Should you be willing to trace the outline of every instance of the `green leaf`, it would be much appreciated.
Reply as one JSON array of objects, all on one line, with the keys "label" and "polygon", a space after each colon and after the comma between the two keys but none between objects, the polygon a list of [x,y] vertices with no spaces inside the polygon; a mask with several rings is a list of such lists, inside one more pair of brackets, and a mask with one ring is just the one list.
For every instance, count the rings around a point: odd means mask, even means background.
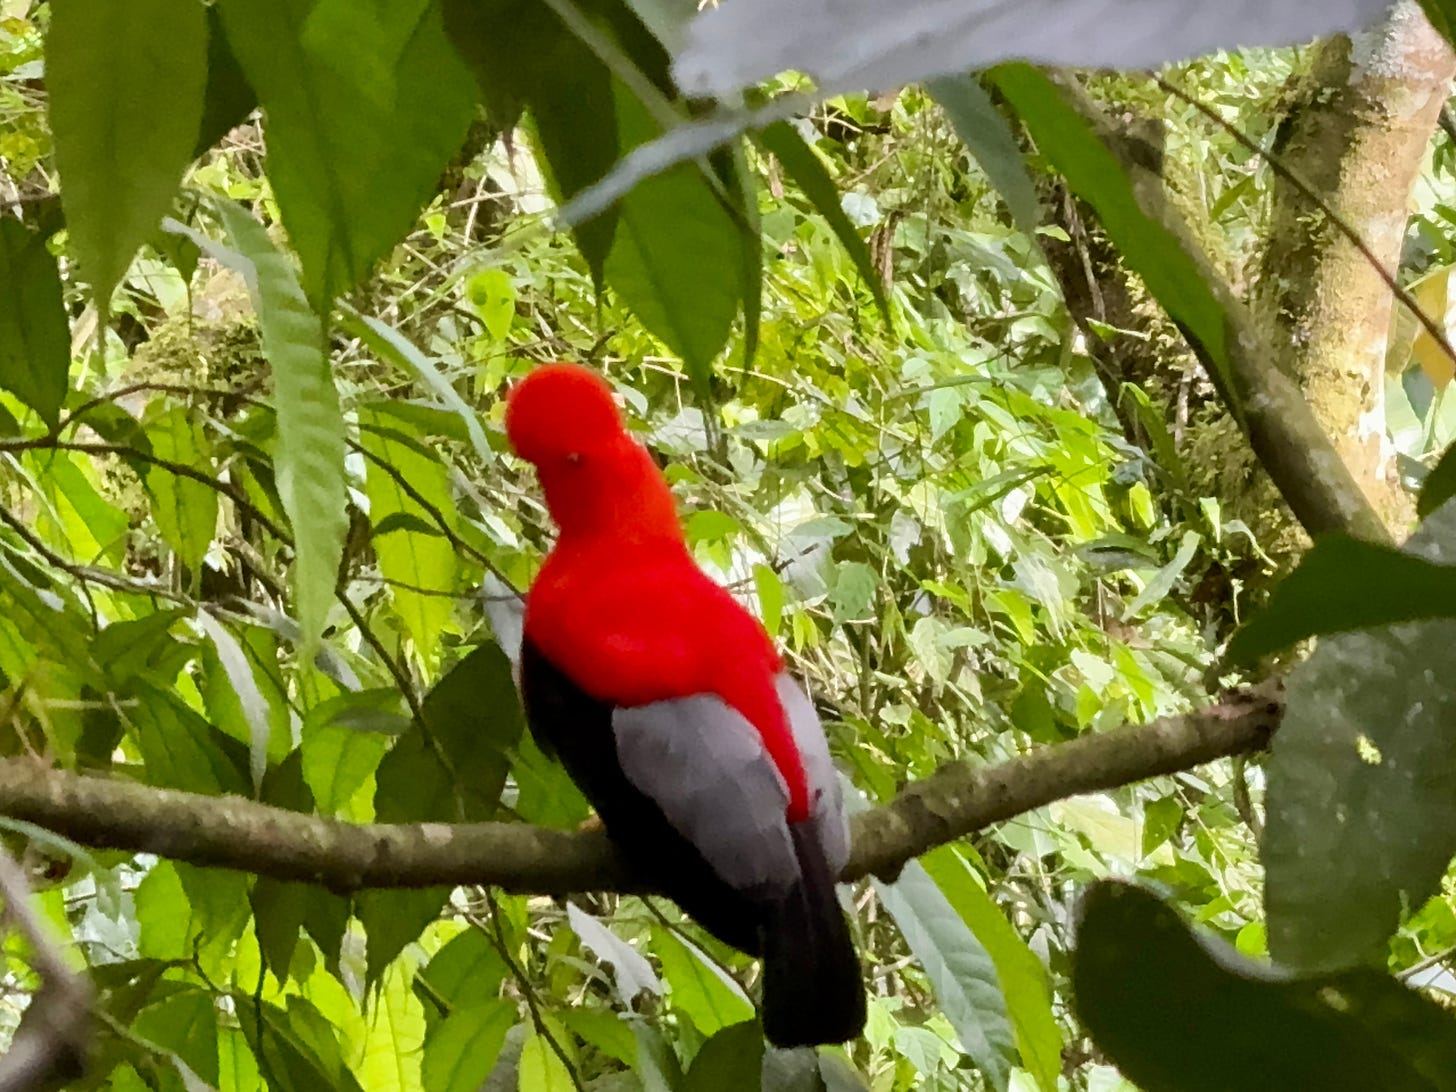
[{"label": "green leaf", "polygon": [[207,26],[203,4],[193,0],[62,0],[54,4],[46,45],[46,82],[51,126],[69,237],[81,268],[91,283],[98,309],[105,315],[112,291],[121,280],[138,248],[149,238],[170,207],[183,170],[191,158],[199,133],[207,75]]},{"label": "green leaf", "polygon": [[1064,176],[1070,188],[1096,211],[1100,222],[1128,267],[1138,274],[1169,315],[1214,364],[1216,382],[1230,398],[1239,390],[1227,363],[1224,310],[1200,274],[1197,265],[1172,233],[1141,211],[1129,177],[1118,160],[1045,74],[1025,63],[1000,65],[991,72],[992,81],[1012,106],[1045,157]]},{"label": "green leaf", "polygon": [[172,788],[215,795],[228,793],[247,796],[249,791],[247,750],[205,721],[173,695],[158,689],[148,683],[133,682],[136,706],[128,710],[128,718],[134,730],[137,747],[145,764],[148,783],[160,788]]},{"label": "green leaf", "polygon": [[920,862],[969,929],[982,944],[993,961],[1023,1065],[1044,1092],[1056,1092],[1062,1068],[1063,1037],[1052,1012],[1052,994],[1046,970],[970,870],[970,866],[954,848],[945,845],[922,858]]},{"label": "green leaf", "polygon": [[253,789],[256,794],[261,788],[267,768],[273,731],[272,710],[260,690],[251,662],[240,644],[226,628],[206,610],[199,610],[194,617],[213,645],[216,655],[216,662],[226,676],[248,729],[250,768]]},{"label": "green leaf", "polygon": [[507,337],[515,320],[518,293],[509,273],[499,268],[486,268],[472,275],[466,282],[466,297],[493,339],[503,342]]},{"label": "green leaf", "polygon": [[288,980],[289,970],[310,902],[322,890],[307,884],[282,881],[260,875],[256,880],[250,893],[250,902],[255,921],[255,930],[264,968],[271,971],[281,986]]},{"label": "green leaf", "polygon": [[322,327],[300,290],[291,262],[272,245],[263,226],[235,203],[220,200],[217,209],[236,253],[223,255],[211,241],[203,247],[245,277],[259,319],[263,347],[274,376],[278,439],[275,460],[278,490],[294,534],[293,588],[304,648],[311,648],[321,632],[334,594],[347,530],[344,423],[325,348]]},{"label": "green leaf", "polygon": [[496,1000],[468,1007],[455,1008],[429,1035],[425,1042],[422,1075],[424,1092],[475,1092],[484,1086],[495,1065],[508,1032],[517,1022],[516,1006],[511,1002]]},{"label": "green leaf", "polygon": [[426,1024],[421,1004],[410,987],[413,968],[402,964],[393,968],[375,993],[362,1046],[362,1058],[357,1065],[357,1073],[362,1083],[372,1092],[422,1092],[421,1068]]},{"label": "green leaf", "polygon": [[1437,464],[1426,477],[1421,486],[1417,508],[1418,515],[1423,519],[1429,516],[1456,495],[1456,445],[1452,445],[1445,452]]},{"label": "green leaf", "polygon": [[688,1016],[701,1034],[711,1036],[728,1026],[755,1019],[755,1010],[740,986],[709,960],[706,955],[666,928],[653,929],[653,950],[660,960],[672,1006]]},{"label": "green leaf", "polygon": [[1072,973],[1077,1012],[1100,1048],[1145,1092],[1226,1092],[1231,1089],[1379,1089],[1391,1092],[1431,1092],[1456,1088],[1456,1024],[1439,1006],[1380,973],[1362,970],[1327,976],[1291,977],[1241,958],[1227,944],[1195,938],[1175,912],[1145,890],[1105,880],[1085,894]]},{"label": "green leaf", "polygon": [[1267,606],[1236,633],[1228,648],[1228,657],[1233,663],[1250,664],[1268,654],[1310,637],[1415,620],[1456,617],[1456,564],[1438,563],[1403,550],[1335,534],[1322,537],[1276,588]]},{"label": "green leaf", "polygon": [[492,1001],[498,996],[500,985],[508,971],[506,963],[482,929],[473,926],[453,938],[433,956],[419,975],[420,983],[416,988],[427,1005],[427,1012],[442,1006],[449,1010],[480,1007]]},{"label": "green leaf", "polygon": [[774,155],[829,227],[845,249],[865,285],[871,292],[887,325],[891,321],[884,285],[868,246],[842,207],[839,190],[820,158],[788,122],[775,122],[756,135],[755,140],[764,150]]},{"label": "green leaf", "polygon": [[402,702],[397,690],[368,690],[341,694],[311,708],[305,718],[301,732],[302,770],[304,778],[322,813],[333,814],[343,810],[378,767],[389,747],[390,739],[409,730],[410,720],[401,712]]},{"label": "green leaf", "polygon": [[186,987],[142,1009],[131,1026],[131,1031],[151,1044],[171,1052],[181,1059],[194,1074],[207,1083],[204,1087],[215,1087],[219,1081],[219,1064],[217,1010],[211,992],[197,987]]},{"label": "green leaf", "polygon": [[376,813],[379,821],[484,821],[494,817],[509,765],[509,754],[520,738],[523,724],[510,662],[495,644],[479,644],[435,685],[423,703],[424,726],[414,725],[397,743],[377,769]]},{"label": "green leaf", "polygon": [[[615,241],[605,263],[606,280],[646,327],[684,361],[696,384],[706,383],[714,359],[725,345],[741,302],[740,258],[742,241],[739,228],[694,164],[684,164],[645,180],[621,201]],[[658,133],[642,104],[623,88],[614,84],[618,124],[626,148],[644,142]]]},{"label": "green leaf", "polygon": [[[145,485],[153,500],[152,513],[163,539],[186,568],[196,574],[217,530],[218,494],[207,484],[151,464],[145,475]],[[178,405],[146,425],[153,454],[158,458],[213,476],[215,471],[208,453],[209,446],[202,420],[189,408]]]},{"label": "green leaf", "polygon": [[[397,742],[376,771],[375,810],[380,822],[459,821],[487,820],[494,817],[509,766],[509,755],[524,727],[509,661],[494,643],[478,645],[431,689],[422,706],[424,725],[415,724]],[[368,974],[372,982],[439,912],[451,892],[448,886],[417,891],[376,891],[363,893],[356,902],[368,935]]]},{"label": "green leaf", "polygon": [[926,88],[944,111],[967,149],[1004,200],[1016,225],[1021,231],[1034,238],[1042,219],[1039,197],[1014,134],[977,79],[969,74],[957,77],[945,77],[929,81]]},{"label": "green leaf", "polygon": [[1142,591],[1125,608],[1123,614],[1124,621],[1130,620],[1143,610],[1162,601],[1171,591],[1195,556],[1203,540],[1200,534],[1192,530],[1184,532],[1176,556],[1152,577]]},{"label": "green leaf", "polygon": [[565,1064],[550,1043],[541,1034],[532,1034],[524,1044],[520,1056],[518,1074],[518,1092],[574,1092],[575,1084]]},{"label": "green leaf", "polygon": [[[1323,970],[1368,961],[1383,965],[1389,939],[1406,909],[1414,910],[1436,892],[1456,848],[1456,734],[1451,731],[1456,692],[1450,664],[1456,621],[1444,620],[1387,627],[1326,638],[1289,676],[1285,712],[1269,764],[1265,836],[1260,844],[1267,875],[1266,903],[1270,952],[1280,961],[1302,968]],[[1424,554],[1456,542],[1456,507],[1447,506],[1420,527],[1408,545]],[[1348,577],[1377,599],[1389,596],[1375,565],[1351,570]],[[1340,586],[1327,583],[1327,596]]]},{"label": "green leaf", "polygon": [[[440,635],[452,619],[459,563],[452,543],[439,535],[406,530],[374,537],[373,544],[381,575],[389,584],[389,592],[400,619],[413,642],[416,656],[424,663],[434,662],[438,654]],[[385,419],[361,407],[359,415],[361,445],[373,458],[366,460],[366,489],[370,506],[370,520],[377,527],[390,516],[412,517],[433,528],[431,512],[414,496],[420,496],[438,512],[452,515],[455,506],[445,465],[407,445],[392,442],[387,430],[369,428]],[[408,494],[401,482],[411,487]]]},{"label": "green leaf", "polygon": [[685,1092],[752,1092],[761,1086],[763,1067],[764,1041],[761,1028],[756,1020],[751,1019],[722,1028],[704,1043],[694,1058],[682,1087]]},{"label": "green leaf", "polygon": [[883,905],[896,922],[910,950],[925,971],[943,1013],[960,1036],[962,1048],[982,1072],[990,1086],[1003,1092],[1008,1086],[1014,1053],[1013,1034],[995,965],[987,951],[922,866],[912,860],[893,884],[876,881],[874,885]]},{"label": "green leaf", "polygon": [[340,1092],[362,1092],[359,1083],[346,1068],[329,1065],[291,1023],[288,1013],[274,1005],[245,995],[233,997],[238,1021],[262,1072],[267,1074],[271,1092],[318,1092],[325,1089]]},{"label": "green leaf", "polygon": [[322,312],[335,296],[352,288],[410,230],[447,164],[461,144],[474,112],[475,93],[468,73],[445,37],[438,4],[420,0],[361,8],[351,0],[222,0],[220,5],[229,43],[267,116],[268,172],[284,223],[302,264],[306,297]]},{"label": "green leaf", "polygon": [[56,261],[47,248],[44,238],[13,218],[0,217],[0,386],[11,392],[36,411],[47,425],[54,426],[66,391],[70,359],[70,333]]},{"label": "green leaf", "polygon": [[248,82],[227,40],[219,9],[214,4],[206,7],[208,32],[207,51],[207,79],[201,123],[192,158],[198,158],[209,150],[231,130],[244,122],[258,104],[257,96]]}]

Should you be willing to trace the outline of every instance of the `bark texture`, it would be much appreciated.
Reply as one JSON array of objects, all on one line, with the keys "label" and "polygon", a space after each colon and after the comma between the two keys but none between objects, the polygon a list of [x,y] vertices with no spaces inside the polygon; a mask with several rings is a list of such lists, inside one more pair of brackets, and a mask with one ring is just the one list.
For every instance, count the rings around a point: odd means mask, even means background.
[{"label": "bark texture", "polygon": [[[1328,214],[1286,178],[1276,183],[1268,245],[1263,256],[1256,295],[1258,312],[1273,334],[1280,368],[1300,387],[1340,455],[1390,527],[1407,524],[1412,513],[1393,473],[1393,456],[1385,441],[1384,370],[1393,299],[1382,274],[1393,275],[1399,264],[1408,218],[1409,200],[1456,69],[1456,57],[1412,0],[1401,0],[1385,23],[1359,36],[1329,38],[1315,47],[1307,73],[1299,80],[1275,150],[1289,170],[1319,196]],[[1331,214],[1353,228],[1371,254],[1367,255],[1330,223]]]}]

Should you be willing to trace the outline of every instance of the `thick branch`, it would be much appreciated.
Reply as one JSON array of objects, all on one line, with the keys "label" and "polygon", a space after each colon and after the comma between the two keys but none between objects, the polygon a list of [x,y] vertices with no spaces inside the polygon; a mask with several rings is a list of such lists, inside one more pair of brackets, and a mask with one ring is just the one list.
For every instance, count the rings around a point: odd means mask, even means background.
[{"label": "thick branch", "polygon": [[[231,868],[285,880],[317,883],[342,892],[371,888],[482,884],[522,893],[561,894],[586,890],[643,890],[625,870],[603,834],[552,831],[521,824],[352,824],[292,812],[236,797],[213,797],[58,771],[26,759],[0,760],[0,813],[41,826],[84,846],[150,853],[199,865]],[[1278,723],[1283,707],[1275,690],[1243,693],[1202,711],[1040,749],[996,766],[976,767],[956,762],[906,789],[891,803],[856,818],[852,857],[843,878],[850,881],[871,874],[892,877],[907,860],[959,837],[1066,797],[1184,770],[1220,757],[1263,749]]]}]

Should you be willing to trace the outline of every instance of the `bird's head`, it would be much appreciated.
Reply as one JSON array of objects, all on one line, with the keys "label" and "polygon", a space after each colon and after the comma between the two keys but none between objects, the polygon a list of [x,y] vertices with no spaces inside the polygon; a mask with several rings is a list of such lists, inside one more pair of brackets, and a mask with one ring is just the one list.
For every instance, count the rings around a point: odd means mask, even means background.
[{"label": "bird's head", "polygon": [[595,372],[574,363],[552,363],[537,368],[513,388],[507,398],[506,431],[515,452],[535,466],[552,516],[563,534],[607,534],[622,541],[681,537],[673,501],[665,481],[645,449],[629,435],[608,383]]}]

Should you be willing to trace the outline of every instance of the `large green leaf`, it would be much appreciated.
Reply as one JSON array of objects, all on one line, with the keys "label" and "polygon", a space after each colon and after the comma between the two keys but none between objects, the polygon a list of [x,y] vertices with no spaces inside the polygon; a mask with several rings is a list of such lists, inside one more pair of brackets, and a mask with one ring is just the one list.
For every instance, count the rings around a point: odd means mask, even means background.
[{"label": "large green leaf", "polygon": [[284,224],[303,264],[303,284],[308,299],[322,311],[336,295],[353,287],[410,229],[452,155],[458,150],[473,114],[475,94],[468,72],[445,38],[438,5],[426,0],[362,7],[348,0],[222,0],[221,9],[229,43],[266,115],[270,178]]},{"label": "large green leaf", "polygon": [[206,8],[208,32],[207,55],[207,81],[204,98],[204,107],[197,142],[193,150],[194,158],[201,156],[231,130],[242,123],[258,104],[257,97],[242,70],[227,41],[219,9],[213,5]]},{"label": "large green leaf", "polygon": [[912,860],[893,884],[875,881],[875,889],[929,979],[941,1009],[961,1039],[962,1048],[982,1072],[990,1086],[1004,1092],[1008,1085],[1015,1052],[1013,1034],[995,965],[985,948],[923,867]]},{"label": "large green leaf", "polygon": [[1056,1092],[1062,1068],[1063,1037],[1052,1012],[1052,996],[1047,971],[972,872],[966,860],[953,848],[945,845],[922,858],[920,862],[971,931],[984,946],[993,961],[1015,1035],[1021,1063],[1045,1092]]},{"label": "large green leaf", "polygon": [[425,1042],[422,1070],[424,1092],[475,1092],[484,1086],[494,1067],[509,1030],[517,1021],[516,1007],[511,1001],[491,1000],[473,1006],[456,1008],[430,1033]]},{"label": "large green leaf", "polygon": [[[509,766],[509,753],[519,739],[523,725],[510,662],[495,644],[482,644],[454,666],[427,696],[422,708],[424,724],[414,724],[379,765],[376,775],[376,816],[382,822],[459,821],[487,820],[494,817]],[[449,888],[432,888],[421,891],[366,891],[357,900],[358,913],[368,932],[368,975],[376,981],[390,963],[438,913],[449,894]]]},{"label": "large green leaf", "polygon": [[216,795],[225,793],[248,795],[249,787],[247,749],[202,719],[178,698],[149,684],[133,682],[133,692],[138,702],[126,715],[134,730],[136,744],[145,763],[147,782],[158,787],[179,789]]},{"label": "large green leaf", "polygon": [[1456,1022],[1436,1004],[1378,972],[1360,970],[1325,976],[1291,977],[1243,959],[1224,943],[1195,939],[1176,913],[1151,894],[1132,886],[1106,881],[1093,886],[1084,899],[1072,974],[1077,1011],[1100,1048],[1145,1092],[1227,1092],[1234,1089],[1380,1089],[1384,1092],[1432,1092],[1456,1088]]},{"label": "large green leaf", "polygon": [[416,990],[427,1003],[426,1012],[478,1007],[485,1004],[498,996],[500,985],[508,970],[506,963],[484,931],[479,928],[469,928],[452,939],[434,955],[418,976]]},{"label": "large green leaf", "polygon": [[957,77],[943,77],[929,82],[928,90],[944,111],[967,149],[1004,200],[1017,227],[1033,238],[1042,221],[1039,195],[1026,166],[1025,159],[1012,131],[976,78],[968,74]]},{"label": "large green leaf", "polygon": [[[685,163],[644,181],[621,201],[616,236],[604,266],[607,282],[648,328],[682,359],[699,385],[706,382],[714,359],[725,344],[742,300],[741,251],[744,241],[738,225],[695,165]],[[618,125],[626,148],[655,137],[657,130],[642,104],[619,84],[614,84]]]},{"label": "large green leaf", "polygon": [[[420,445],[397,442],[389,420],[362,407],[359,414],[361,444],[372,457],[366,461],[366,489],[370,504],[370,520],[374,528],[373,545],[378,564],[401,622],[414,643],[415,653],[423,663],[432,663],[438,655],[440,634],[452,618],[458,563],[454,547],[435,525],[429,511],[416,497],[428,502],[438,512],[452,515],[455,509],[446,466]],[[400,521],[394,530],[386,530],[385,523],[393,517],[413,518],[409,526]]]},{"label": "large green leaf", "polygon": [[1305,638],[1414,620],[1456,617],[1456,563],[1439,563],[1403,550],[1334,534],[1321,538],[1286,578],[1279,583],[1267,606],[1234,636],[1227,653],[1232,662],[1247,664]]},{"label": "large green leaf", "polygon": [[46,46],[46,83],[56,159],[69,237],[82,271],[91,283],[98,308],[105,314],[111,295],[141,244],[151,236],[169,207],[198,138],[208,69],[207,25],[204,6],[196,0],[61,0],[54,4]]},{"label": "large green leaf", "polygon": [[1126,171],[1085,120],[1067,101],[1048,77],[1029,65],[1017,63],[1000,66],[991,73],[996,88],[1005,96],[1037,144],[1038,149],[1065,178],[1071,189],[1091,206],[1128,267],[1135,271],[1174,321],[1206,353],[1216,372],[1214,377],[1231,398],[1237,391],[1227,364],[1224,312],[1193,261],[1172,233],[1142,211]]},{"label": "large green leaf", "polygon": [[[1261,846],[1267,877],[1266,901],[1270,950],[1278,960],[1298,967],[1324,969],[1368,961],[1383,965],[1387,942],[1406,908],[1415,909],[1436,891],[1456,848],[1456,678],[1451,666],[1456,619],[1400,625],[1329,637],[1289,677],[1284,720],[1274,740],[1268,774],[1266,831]],[[1423,523],[1408,545],[1430,559],[1450,560],[1456,541],[1456,506],[1449,505]],[[1346,574],[1372,596],[1383,594],[1370,566]]]},{"label": "large green leaf", "polygon": [[761,1087],[763,1067],[764,1041],[761,1028],[757,1021],[751,1019],[724,1027],[705,1042],[694,1058],[683,1083],[683,1092],[753,1092]]},{"label": "large green leaf", "polygon": [[217,208],[234,250],[225,252],[207,240],[204,248],[239,272],[247,282],[259,320],[263,347],[274,377],[278,437],[274,463],[279,494],[293,530],[295,555],[293,581],[297,615],[306,648],[318,639],[335,592],[348,522],[346,511],[347,489],[344,465],[345,427],[325,347],[321,323],[304,298],[291,263],[272,243],[262,225],[234,202],[220,201]]},{"label": "large green leaf", "polygon": [[687,1015],[701,1034],[712,1037],[723,1028],[755,1019],[755,1010],[741,988],[702,953],[665,927],[653,932],[653,949],[661,963],[663,977],[666,981],[672,1006]]},{"label": "large green leaf", "polygon": [[[560,196],[567,199],[603,177],[617,160],[620,149],[610,70],[539,0],[444,0],[445,19],[451,40],[468,63],[478,83],[487,106],[497,124],[508,126],[523,105],[531,111],[534,134]],[[575,241],[599,283],[614,236],[617,212],[611,210],[574,228]]]},{"label": "large green leaf", "polygon": [[764,149],[774,155],[843,245],[865,285],[869,288],[886,322],[891,319],[884,285],[868,247],[842,206],[838,188],[818,155],[788,122],[777,122],[761,131],[755,138]]},{"label": "large green leaf", "polygon": [[171,1052],[182,1060],[193,1073],[210,1086],[216,1086],[219,1080],[218,1013],[211,992],[198,987],[188,987],[170,994],[157,1003],[143,1008],[131,1026],[131,1031],[149,1043]]},{"label": "large green leaf", "polygon": [[0,217],[0,385],[33,408],[48,425],[55,426],[65,393],[70,362],[70,332],[56,260],[49,252],[44,238],[13,218]]},{"label": "large green leaf", "polygon": [[233,997],[238,1020],[249,1046],[259,1062],[259,1069],[266,1074],[271,1092],[319,1092],[324,1089],[342,1092],[362,1092],[361,1086],[349,1071],[320,1056],[315,1044],[305,1037],[289,1018],[289,1013],[270,1003],[260,1001],[245,994]]},{"label": "large green leaf", "polygon": [[[145,486],[153,501],[152,514],[163,539],[186,568],[196,574],[212,541],[217,522],[218,502],[217,492],[204,482],[177,474],[163,467],[150,464],[145,477]],[[153,453],[156,457],[212,476],[214,472],[209,454],[207,437],[200,417],[188,407],[177,405],[147,424],[147,430]]]}]

